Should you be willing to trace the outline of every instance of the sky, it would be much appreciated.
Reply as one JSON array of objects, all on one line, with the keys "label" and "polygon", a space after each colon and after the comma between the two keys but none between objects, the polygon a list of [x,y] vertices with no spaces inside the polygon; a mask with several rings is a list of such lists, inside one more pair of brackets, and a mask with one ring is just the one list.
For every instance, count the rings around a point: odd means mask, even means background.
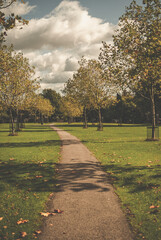
[{"label": "sky", "polygon": [[[29,24],[21,29],[19,25],[15,28],[8,31],[7,42],[9,44],[13,43],[15,51],[23,51],[25,57],[29,59],[31,65],[35,66],[36,76],[41,78],[41,89],[50,88],[59,92],[63,89],[65,83],[79,67],[78,62],[81,58],[83,56],[88,59],[98,58],[99,53],[102,45],[102,41],[106,41],[108,43],[112,43],[112,36],[117,26],[119,18],[125,11],[125,6],[129,6],[132,0],[81,0],[77,1],[67,0],[27,0],[24,4],[19,0],[6,10],[6,14],[14,12],[16,14],[18,14],[29,21]],[[137,1],[140,5],[142,0]]]}]

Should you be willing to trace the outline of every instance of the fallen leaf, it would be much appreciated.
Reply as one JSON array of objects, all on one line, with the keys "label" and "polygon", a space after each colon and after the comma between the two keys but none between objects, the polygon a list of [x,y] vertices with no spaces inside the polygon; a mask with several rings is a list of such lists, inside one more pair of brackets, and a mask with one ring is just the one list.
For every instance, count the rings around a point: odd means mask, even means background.
[{"label": "fallen leaf", "polygon": [[50,197],[54,196],[54,193],[52,193],[49,195]]},{"label": "fallen leaf", "polygon": [[9,159],[10,161],[15,160],[14,158],[11,158]]},{"label": "fallen leaf", "polygon": [[21,232],[21,237],[25,238],[23,237],[27,236],[27,233],[25,232]]},{"label": "fallen leaf", "polygon": [[3,219],[3,217],[0,217],[0,221],[4,220]]},{"label": "fallen leaf", "polygon": [[43,212],[39,213],[41,214],[41,216],[47,217],[52,214],[48,212],[45,213]]},{"label": "fallen leaf", "polygon": [[36,178],[42,178],[44,176],[36,176]]},{"label": "fallen leaf", "polygon": [[20,219],[21,220],[17,221],[18,226],[20,224],[26,223],[30,220],[26,220]]},{"label": "fallen leaf", "polygon": [[151,205],[149,208],[151,209],[158,208],[160,207],[158,206]]},{"label": "fallen leaf", "polygon": [[63,211],[59,209],[55,209],[54,212],[55,213],[62,213]]},{"label": "fallen leaf", "polygon": [[38,230],[34,232],[37,234],[41,234],[41,230]]},{"label": "fallen leaf", "polygon": [[3,226],[4,229],[7,229],[7,226]]}]

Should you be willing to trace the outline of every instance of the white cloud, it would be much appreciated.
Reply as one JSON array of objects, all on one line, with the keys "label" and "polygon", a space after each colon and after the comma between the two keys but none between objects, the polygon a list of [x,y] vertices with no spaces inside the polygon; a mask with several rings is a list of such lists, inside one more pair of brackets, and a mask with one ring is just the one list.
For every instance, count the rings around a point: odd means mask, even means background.
[{"label": "white cloud", "polygon": [[7,8],[2,10],[6,15],[10,15],[12,13],[16,14],[14,15],[18,15],[22,16],[27,14],[33,10],[35,7],[36,9],[36,5],[30,6],[28,2],[23,3],[18,1],[16,2],[14,2],[11,6]]},{"label": "white cloud", "polygon": [[42,80],[42,87],[47,86],[54,86],[51,88],[60,87],[69,78],[78,67],[78,62],[82,56],[90,58],[97,58],[98,56],[102,41],[106,41],[111,42],[113,33],[116,26],[106,22],[99,18],[95,18],[89,15],[88,11],[80,5],[78,1],[65,1],[67,0],[61,2],[57,8],[56,8],[49,14],[43,18],[39,19],[32,19],[27,26],[24,26],[22,30],[16,29],[10,30],[8,33],[8,43],[13,43],[15,49],[25,51],[25,56],[29,58],[32,64],[35,65],[41,76]]}]

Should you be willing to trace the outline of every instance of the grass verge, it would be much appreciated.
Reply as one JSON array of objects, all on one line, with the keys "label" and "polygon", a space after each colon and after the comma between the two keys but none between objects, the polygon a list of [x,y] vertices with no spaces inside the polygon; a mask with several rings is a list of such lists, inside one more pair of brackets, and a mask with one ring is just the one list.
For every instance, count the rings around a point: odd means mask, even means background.
[{"label": "grass verge", "polygon": [[108,174],[108,178],[113,185],[122,203],[123,208],[126,213],[133,230],[136,236],[136,239],[146,239],[148,240],[161,239],[161,142],[149,142],[145,141],[146,137],[146,127],[141,125],[125,125],[119,126],[110,124],[106,124],[103,131],[97,131],[97,127],[90,125],[89,129],[83,129],[81,124],[73,124],[69,125],[61,124],[58,126],[68,131],[79,138],[101,162],[104,169]]},{"label": "grass verge", "polygon": [[56,182],[55,173],[55,164],[59,161],[60,141],[58,135],[47,126],[43,126],[32,124],[27,124],[25,129],[16,136],[8,136],[8,124],[0,124],[0,202],[0,239],[2,240],[6,239],[10,240],[15,239],[22,239],[24,238],[30,240],[37,238],[35,231],[39,230],[42,220],[40,213],[44,211],[46,207],[45,204],[55,187]]}]

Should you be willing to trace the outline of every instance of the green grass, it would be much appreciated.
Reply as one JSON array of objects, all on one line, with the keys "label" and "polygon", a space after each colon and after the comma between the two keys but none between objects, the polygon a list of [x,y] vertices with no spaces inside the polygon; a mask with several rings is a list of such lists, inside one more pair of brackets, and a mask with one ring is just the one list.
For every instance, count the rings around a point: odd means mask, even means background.
[{"label": "green grass", "polygon": [[96,127],[92,126],[84,130],[80,124],[74,124],[70,125],[60,124],[60,127],[68,131],[79,138],[101,162],[104,169],[108,174],[108,178],[114,186],[116,192],[121,200],[123,209],[126,213],[133,230],[136,235],[136,239],[158,240],[161,239],[161,142],[149,142],[145,141],[146,137],[146,127],[141,125],[127,125],[119,126],[110,124],[106,124],[103,131],[97,131]]},{"label": "green grass", "polygon": [[[21,239],[21,232],[27,232],[25,239],[31,240],[36,238],[37,236],[32,234],[39,229],[42,223],[42,218],[40,213],[46,210],[46,203],[49,198],[49,195],[54,191],[56,183],[56,173],[55,175],[56,164],[59,160],[60,142],[58,135],[47,126],[43,126],[32,124],[27,124],[25,129],[16,136],[8,136],[8,124],[0,124],[0,239],[6,239],[10,240],[15,239]],[[29,221],[18,225],[17,223],[20,219]]]}]

